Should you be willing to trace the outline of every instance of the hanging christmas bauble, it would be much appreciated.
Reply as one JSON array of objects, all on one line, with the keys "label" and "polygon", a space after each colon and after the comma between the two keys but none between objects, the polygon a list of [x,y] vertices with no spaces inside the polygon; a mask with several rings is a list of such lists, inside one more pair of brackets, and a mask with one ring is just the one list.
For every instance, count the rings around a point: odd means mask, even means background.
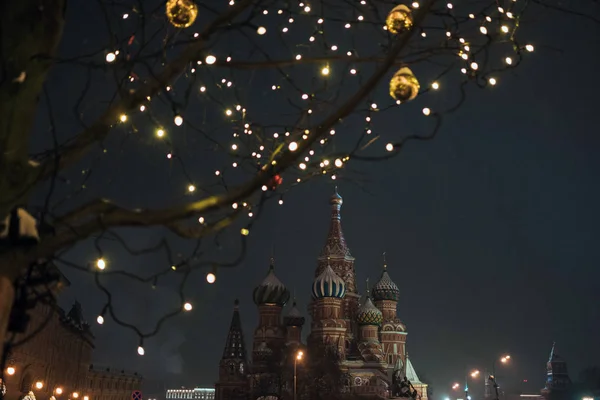
[{"label": "hanging christmas bauble", "polygon": [[198,12],[198,8],[193,0],[168,0],[166,6],[166,15],[170,22],[177,28],[186,28],[192,25],[196,19]]},{"label": "hanging christmas bauble", "polygon": [[400,4],[392,9],[388,15],[386,21],[386,25],[388,30],[393,34],[397,34],[410,29],[413,24],[412,13],[410,9],[404,4]]},{"label": "hanging christmas bauble", "polygon": [[390,96],[402,102],[408,101],[414,99],[417,95],[420,89],[420,85],[417,79],[409,68],[403,67],[395,73],[390,82]]},{"label": "hanging christmas bauble", "polygon": [[278,186],[283,182],[283,178],[279,175],[274,175],[270,180],[268,184],[269,189],[273,191],[275,191]]}]

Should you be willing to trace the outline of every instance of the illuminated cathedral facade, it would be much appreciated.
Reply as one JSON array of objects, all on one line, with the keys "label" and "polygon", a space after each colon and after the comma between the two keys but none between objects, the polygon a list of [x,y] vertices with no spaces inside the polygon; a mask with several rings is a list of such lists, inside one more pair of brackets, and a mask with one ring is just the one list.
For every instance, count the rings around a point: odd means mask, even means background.
[{"label": "illuminated cathedral facade", "polygon": [[400,292],[388,273],[385,261],[379,280],[361,296],[356,281],[354,260],[343,234],[341,224],[341,208],[344,200],[336,191],[330,200],[331,212],[330,227],[326,242],[318,258],[315,276],[311,289],[312,299],[308,307],[310,323],[306,344],[302,342],[302,333],[306,320],[300,311],[294,298],[291,306],[284,312],[284,308],[290,299],[290,292],[276,276],[273,258],[265,279],[254,289],[253,300],[258,308],[259,318],[252,340],[252,351],[248,359],[239,312],[239,304],[236,299],[233,316],[219,368],[219,379],[215,386],[215,400],[260,399],[279,399],[292,398],[289,382],[280,382],[265,390],[256,390],[261,378],[284,364],[285,357],[302,351],[309,353],[317,347],[332,349],[339,358],[339,365],[344,377],[343,392],[351,396],[378,398],[408,397],[410,393],[416,398],[427,400],[427,384],[420,382],[406,351],[407,328],[396,313]]}]

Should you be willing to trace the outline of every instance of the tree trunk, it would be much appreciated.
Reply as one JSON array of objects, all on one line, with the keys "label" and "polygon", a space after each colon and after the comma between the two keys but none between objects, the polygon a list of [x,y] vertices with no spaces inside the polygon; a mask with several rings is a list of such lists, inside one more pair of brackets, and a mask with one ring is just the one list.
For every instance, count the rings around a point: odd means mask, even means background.
[{"label": "tree trunk", "polygon": [[14,298],[14,288],[12,282],[8,277],[0,275],[0,360],[4,359],[3,358],[4,345],[6,340],[6,335]]}]

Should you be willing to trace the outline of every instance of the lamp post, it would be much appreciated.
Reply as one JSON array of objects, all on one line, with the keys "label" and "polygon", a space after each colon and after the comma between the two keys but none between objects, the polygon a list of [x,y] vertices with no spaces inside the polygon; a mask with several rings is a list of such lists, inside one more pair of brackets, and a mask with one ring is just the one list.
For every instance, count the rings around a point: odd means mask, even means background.
[{"label": "lamp post", "polygon": [[[495,392],[495,396],[494,400],[499,400],[499,394],[498,387],[499,387],[496,380],[496,376],[495,369],[497,360],[495,359],[492,366],[492,375],[490,375],[488,379],[493,383],[494,390]],[[500,362],[504,364],[508,363],[511,358],[511,356],[509,355],[505,355],[500,358]]]},{"label": "lamp post", "polygon": [[296,356],[294,358],[294,379],[293,396],[293,400],[296,400],[297,394],[297,362],[303,358],[303,354],[305,354],[301,351],[297,351]]}]

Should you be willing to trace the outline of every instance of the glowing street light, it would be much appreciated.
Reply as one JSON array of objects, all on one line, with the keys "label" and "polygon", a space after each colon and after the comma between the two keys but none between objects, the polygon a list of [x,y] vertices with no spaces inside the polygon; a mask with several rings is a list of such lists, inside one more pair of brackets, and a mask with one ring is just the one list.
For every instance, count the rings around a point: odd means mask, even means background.
[{"label": "glowing street light", "polygon": [[293,400],[296,400],[297,396],[297,362],[303,359],[304,352],[299,350],[296,354],[296,356],[294,359],[294,383],[293,396]]},{"label": "glowing street light", "polygon": [[453,390],[458,390],[460,388],[460,384],[458,383],[454,383],[452,387]]},{"label": "glowing street light", "polygon": [[44,385],[42,381],[37,381],[35,384],[35,388],[39,390],[41,390],[42,389]]},{"label": "glowing street light", "polygon": [[11,376],[15,374],[16,370],[14,367],[9,367],[6,369],[6,373]]},{"label": "glowing street light", "polygon": [[479,370],[475,370],[471,372],[471,377],[475,378],[475,377],[479,376],[480,372]]},{"label": "glowing street light", "polygon": [[60,395],[63,393],[63,389],[61,387],[57,387],[55,390],[55,394]]}]

